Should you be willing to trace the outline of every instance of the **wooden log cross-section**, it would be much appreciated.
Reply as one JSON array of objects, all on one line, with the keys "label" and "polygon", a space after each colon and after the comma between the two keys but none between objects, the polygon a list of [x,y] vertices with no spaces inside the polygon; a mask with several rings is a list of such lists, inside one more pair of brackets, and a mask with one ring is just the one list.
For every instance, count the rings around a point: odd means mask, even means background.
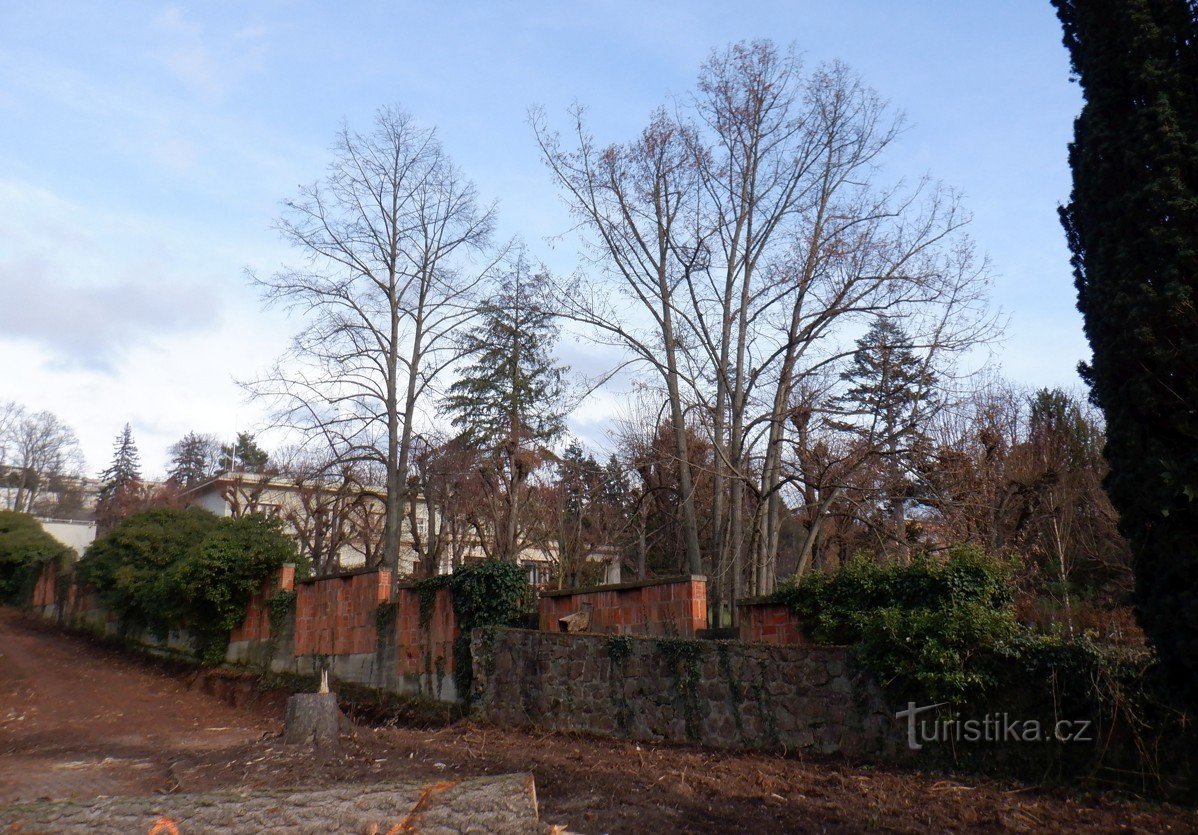
[{"label": "wooden log cross-section", "polygon": [[303,792],[266,791],[249,793],[188,794],[99,799],[85,802],[41,802],[0,806],[0,832],[48,832],[61,833],[175,835],[206,832],[287,833],[358,833],[378,835],[393,833],[545,833],[552,830],[539,821],[534,782],[530,773],[456,780],[340,786]]},{"label": "wooden log cross-section", "polygon": [[558,620],[558,624],[560,632],[576,633],[580,633],[588,631],[590,627],[591,615],[591,605],[584,603],[580,610],[565,616]]}]

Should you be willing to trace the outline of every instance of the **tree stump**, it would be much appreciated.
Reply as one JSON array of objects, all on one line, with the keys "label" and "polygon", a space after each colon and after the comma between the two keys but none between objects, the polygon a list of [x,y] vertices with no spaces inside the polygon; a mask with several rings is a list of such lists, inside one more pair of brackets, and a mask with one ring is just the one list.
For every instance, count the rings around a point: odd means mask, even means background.
[{"label": "tree stump", "polygon": [[284,740],[285,744],[311,744],[320,749],[334,750],[339,747],[341,730],[349,721],[339,709],[336,694],[325,692],[296,694],[288,699],[285,717]]}]

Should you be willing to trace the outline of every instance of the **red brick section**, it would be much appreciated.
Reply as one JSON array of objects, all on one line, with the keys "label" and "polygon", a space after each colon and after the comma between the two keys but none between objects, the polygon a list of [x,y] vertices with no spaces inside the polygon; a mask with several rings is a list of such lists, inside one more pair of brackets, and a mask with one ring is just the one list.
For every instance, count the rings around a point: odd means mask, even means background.
[{"label": "red brick section", "polygon": [[697,631],[707,627],[706,579],[702,577],[684,577],[676,579],[617,584],[609,587],[601,586],[569,593],[550,592],[543,594],[538,603],[538,627],[544,631],[559,631],[559,619],[590,606],[590,632],[667,636],[694,636]]},{"label": "red brick section", "polygon": [[420,601],[417,589],[412,586],[398,589],[396,604],[397,671],[399,675],[452,674],[454,667],[454,643],[459,634],[452,603],[452,594],[449,588],[439,589],[436,593],[430,618],[426,628],[420,624]]},{"label": "red brick section", "polygon": [[56,589],[58,573],[57,562],[50,562],[43,567],[36,580],[33,592],[32,605],[37,609],[56,604]]},{"label": "red brick section", "polygon": [[740,610],[740,634],[743,641],[754,643],[779,644],[801,644],[806,643],[798,622],[791,610],[786,605],[761,601],[743,601],[739,604]]},{"label": "red brick section", "polygon": [[332,655],[370,653],[377,649],[377,613],[379,605],[390,600],[391,573],[387,569],[322,579],[302,581],[296,584],[295,655]]},{"label": "red brick section", "polygon": [[252,596],[247,608],[246,617],[242,624],[231,632],[230,642],[270,639],[270,610],[268,601],[277,591],[290,591],[294,588],[295,578],[295,566],[288,564],[282,566],[276,576],[264,582],[262,588]]}]

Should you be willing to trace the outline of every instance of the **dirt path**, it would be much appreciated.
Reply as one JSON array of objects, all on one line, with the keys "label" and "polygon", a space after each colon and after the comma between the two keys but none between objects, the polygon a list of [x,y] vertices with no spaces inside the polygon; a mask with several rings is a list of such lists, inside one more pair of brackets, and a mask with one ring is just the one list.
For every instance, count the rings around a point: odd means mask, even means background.
[{"label": "dirt path", "polygon": [[251,742],[275,730],[276,723],[263,716],[237,710],[203,694],[189,691],[184,682],[153,668],[30,622],[8,609],[0,611],[0,802],[44,798],[81,798],[102,795],[143,794],[174,789],[173,764]]},{"label": "dirt path", "polygon": [[543,820],[580,832],[750,832],[969,831],[1198,832],[1198,816],[1191,810],[1038,790],[1016,784],[859,767],[837,761],[792,759],[552,734],[535,734],[462,722],[444,728],[361,728],[336,756],[315,757],[310,750],[280,745],[276,735],[282,726],[279,700],[236,709],[189,686],[190,678],[62,634],[7,610],[0,609],[0,802],[181,792],[335,787],[356,784],[533,772]]}]

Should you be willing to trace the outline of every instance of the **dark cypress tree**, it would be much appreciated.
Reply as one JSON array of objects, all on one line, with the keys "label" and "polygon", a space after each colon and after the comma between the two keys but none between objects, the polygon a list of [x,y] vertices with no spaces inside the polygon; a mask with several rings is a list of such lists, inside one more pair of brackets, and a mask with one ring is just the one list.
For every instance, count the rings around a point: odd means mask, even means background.
[{"label": "dark cypress tree", "polygon": [[1075,75],[1086,98],[1069,152],[1074,184],[1069,205],[1061,210],[1092,359],[1081,371],[1106,419],[1109,475],[1105,483],[1133,552],[1138,617],[1157,652],[1171,690],[1193,706],[1198,705],[1198,303],[1198,23],[1198,6],[1191,0],[1054,0]]}]

